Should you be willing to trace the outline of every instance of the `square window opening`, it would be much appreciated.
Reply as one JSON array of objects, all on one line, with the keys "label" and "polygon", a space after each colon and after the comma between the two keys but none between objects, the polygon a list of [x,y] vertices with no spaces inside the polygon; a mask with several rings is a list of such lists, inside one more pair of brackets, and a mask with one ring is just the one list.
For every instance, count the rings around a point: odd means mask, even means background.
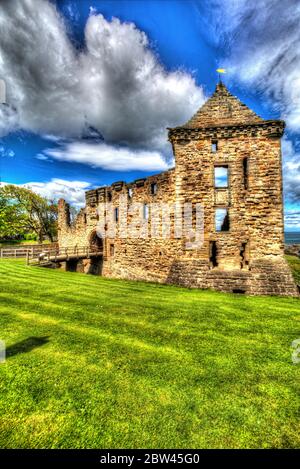
[{"label": "square window opening", "polygon": [[222,166],[215,166],[215,171],[214,178],[215,188],[227,188],[228,186],[228,166],[224,166],[226,165]]},{"label": "square window opening", "polygon": [[213,268],[218,266],[218,253],[217,242],[215,241],[210,241],[210,259],[209,257],[210,262],[210,266]]},{"label": "square window opening", "polygon": [[241,269],[249,267],[249,242],[247,241],[243,242],[242,242],[240,250]]},{"label": "square window opening", "polygon": [[216,141],[212,141],[211,144],[211,149],[212,153],[216,153],[218,150],[218,142]]},{"label": "square window opening", "polygon": [[157,193],[157,183],[152,183],[151,186],[151,195],[156,195]]}]

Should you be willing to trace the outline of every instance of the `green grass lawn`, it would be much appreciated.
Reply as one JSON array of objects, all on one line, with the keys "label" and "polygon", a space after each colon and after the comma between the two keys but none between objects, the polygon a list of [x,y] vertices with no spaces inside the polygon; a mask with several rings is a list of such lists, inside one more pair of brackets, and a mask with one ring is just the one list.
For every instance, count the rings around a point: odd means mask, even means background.
[{"label": "green grass lawn", "polygon": [[287,259],[292,270],[294,278],[296,282],[296,283],[300,285],[300,260],[298,257],[294,256],[286,256]]},{"label": "green grass lawn", "polygon": [[291,448],[300,446],[299,419],[299,402],[300,366],[291,362],[291,342],[300,336],[300,299],[250,297],[137,282],[114,280],[74,273],[26,266],[20,260],[1,260],[0,265],[1,308],[0,319],[0,339],[5,340],[8,348],[8,358],[0,367],[0,448],[201,448]]}]

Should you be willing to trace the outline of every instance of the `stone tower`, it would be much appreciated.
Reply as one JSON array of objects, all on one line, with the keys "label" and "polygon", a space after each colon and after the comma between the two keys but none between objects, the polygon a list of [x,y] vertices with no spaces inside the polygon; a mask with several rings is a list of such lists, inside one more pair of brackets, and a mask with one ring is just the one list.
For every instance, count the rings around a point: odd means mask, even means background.
[{"label": "stone tower", "polygon": [[285,125],[283,121],[262,119],[230,93],[221,81],[211,97],[185,125],[169,130],[169,139],[172,144],[176,162],[175,175],[175,187],[177,198],[187,202],[201,202],[204,207],[204,244],[199,252],[191,252],[192,264],[200,284],[201,272],[206,272],[203,278],[203,284],[218,289],[259,294],[296,294],[296,289],[289,269],[284,258],[284,235],[281,162],[281,140]]}]

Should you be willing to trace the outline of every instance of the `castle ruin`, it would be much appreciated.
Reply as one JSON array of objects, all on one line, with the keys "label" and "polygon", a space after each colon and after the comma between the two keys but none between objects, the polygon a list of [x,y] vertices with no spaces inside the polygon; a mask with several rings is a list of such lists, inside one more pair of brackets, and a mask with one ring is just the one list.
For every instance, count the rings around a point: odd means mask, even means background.
[{"label": "castle ruin", "polygon": [[[175,160],[175,167],[165,172],[127,184],[122,181],[86,192],[86,206],[80,212],[75,221],[71,223],[69,205],[63,200],[59,200],[59,246],[72,249],[78,246],[97,247],[103,254],[99,257],[68,261],[63,264],[66,270],[88,272],[110,277],[151,281],[254,295],[275,295],[296,296],[298,293],[289,268],[284,258],[284,235],[282,189],[281,140],[285,125],[283,121],[262,119],[230,93],[221,81],[212,96],[186,124],[169,130],[169,140],[172,146]],[[202,241],[192,249],[189,244],[190,240],[176,234],[176,221],[173,213],[170,217],[170,236],[166,237],[161,233],[142,237],[121,236],[119,213],[120,196],[126,199],[129,209],[132,203],[140,202],[144,208],[144,223],[149,224],[148,207],[179,204],[200,204],[204,212]],[[116,230],[113,236],[101,236],[97,227],[101,221],[107,231],[109,223],[115,222]],[[114,208],[115,220],[106,219],[107,211],[99,212],[99,205],[104,207],[110,203]]]}]

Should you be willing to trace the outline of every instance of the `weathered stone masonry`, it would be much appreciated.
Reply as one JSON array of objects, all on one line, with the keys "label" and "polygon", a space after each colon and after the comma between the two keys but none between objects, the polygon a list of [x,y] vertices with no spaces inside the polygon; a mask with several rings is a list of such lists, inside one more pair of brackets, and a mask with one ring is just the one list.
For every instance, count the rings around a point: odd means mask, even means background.
[{"label": "weathered stone masonry", "polygon": [[[61,199],[59,203],[59,246],[88,246],[96,242],[99,246],[103,245],[103,258],[95,263],[87,259],[66,268],[101,274],[105,276],[163,282],[201,288],[211,288],[219,291],[258,294],[297,295],[297,290],[288,266],[284,258],[282,185],[280,140],[284,130],[284,122],[277,120],[263,120],[231,94],[223,84],[219,82],[213,95],[185,125],[169,130],[169,139],[172,145],[175,158],[175,168],[160,174],[128,184],[118,182],[110,186],[86,192],[86,207],[82,209],[74,223],[70,223],[69,206]],[[97,208],[100,202],[109,202],[118,207],[120,193],[127,197],[129,207],[132,202],[153,203],[201,203],[204,208],[204,241],[200,249],[186,249],[186,238],[174,238],[174,223],[171,223],[171,237],[167,239],[162,236],[143,239],[114,237],[100,240],[95,233],[98,221]],[[222,226],[222,231],[216,231],[216,217],[219,208],[228,213]],[[214,182],[219,167],[226,176],[226,182],[220,187]],[[156,190],[153,195],[152,185],[156,183]]]}]

